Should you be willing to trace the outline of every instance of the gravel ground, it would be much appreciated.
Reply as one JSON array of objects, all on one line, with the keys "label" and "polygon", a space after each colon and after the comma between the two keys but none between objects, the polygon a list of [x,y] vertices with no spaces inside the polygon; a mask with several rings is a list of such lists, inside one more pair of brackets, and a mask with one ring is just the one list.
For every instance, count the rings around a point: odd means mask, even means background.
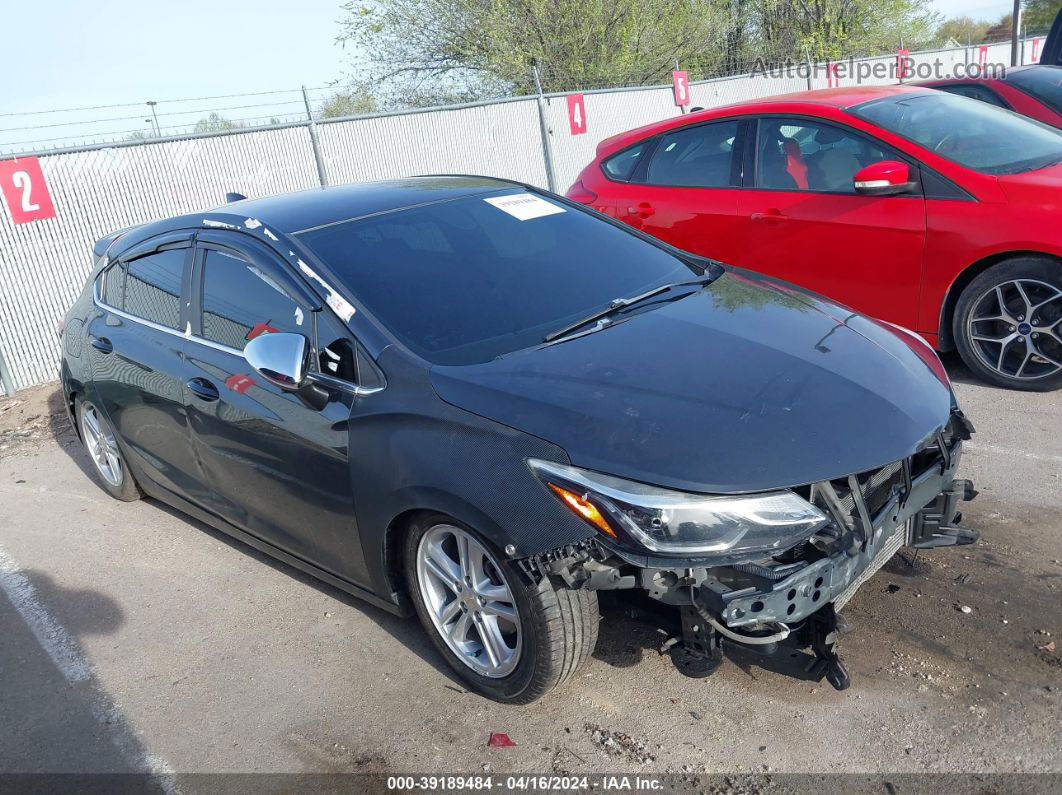
[{"label": "gravel ground", "polygon": [[[662,636],[627,616],[623,604],[606,604],[598,649],[577,680],[532,706],[508,708],[466,692],[430,646],[415,620],[400,620],[298,573],[153,500],[124,505],[108,498],[88,476],[89,464],[61,411],[53,384],[0,402],[0,738],[0,772],[107,772],[474,773],[549,772],[702,773],[1062,773],[1062,394],[1012,393],[973,383],[957,362],[948,361],[961,402],[979,431],[967,448],[962,474],[973,478],[982,495],[965,509],[966,522],[983,533],[976,546],[920,553],[911,566],[897,557],[864,586],[844,611],[854,629],[841,643],[854,685],[845,693],[799,678],[789,659],[731,658],[710,680],[687,680],[656,652]],[[487,748],[491,732],[506,732],[516,746]]]}]

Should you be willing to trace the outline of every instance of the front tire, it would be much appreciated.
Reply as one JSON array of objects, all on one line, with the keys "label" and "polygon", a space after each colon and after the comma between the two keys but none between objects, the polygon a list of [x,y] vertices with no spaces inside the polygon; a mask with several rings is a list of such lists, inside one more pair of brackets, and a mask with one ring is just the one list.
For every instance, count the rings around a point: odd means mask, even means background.
[{"label": "front tire", "polygon": [[497,702],[522,704],[532,702],[569,679],[594,649],[597,640],[599,616],[596,593],[582,589],[572,590],[543,576],[537,583],[472,529],[443,514],[425,514],[415,519],[405,537],[404,562],[410,595],[424,628],[449,665],[471,689]]},{"label": "front tire", "polygon": [[967,366],[983,380],[1007,388],[1029,391],[1047,391],[1062,387],[1062,264],[1044,257],[1027,256],[1009,259],[997,264],[975,278],[963,291],[956,307],[953,330],[958,350]]},{"label": "front tire", "polygon": [[135,501],[141,498],[142,493],[122,454],[116,434],[105,416],[89,401],[78,398],[75,405],[75,410],[82,441],[91,462],[98,481],[107,493],[116,499],[127,502]]}]

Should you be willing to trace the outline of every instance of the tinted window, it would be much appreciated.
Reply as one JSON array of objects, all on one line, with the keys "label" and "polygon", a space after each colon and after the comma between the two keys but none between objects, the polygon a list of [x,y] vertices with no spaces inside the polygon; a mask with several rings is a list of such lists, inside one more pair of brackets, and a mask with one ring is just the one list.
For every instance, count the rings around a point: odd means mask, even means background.
[{"label": "tinted window", "polygon": [[125,266],[121,263],[115,263],[104,272],[102,298],[104,303],[117,309],[124,309],[124,292]]},{"label": "tinted window", "polygon": [[1039,169],[1062,161],[1062,133],[1055,129],[1010,112],[979,102],[941,92],[903,94],[863,104],[851,110],[855,115],[918,144],[961,165],[987,174],[1004,175]]},{"label": "tinted window", "polygon": [[733,121],[687,127],[667,134],[661,140],[654,152],[649,165],[647,182],[656,185],[698,187],[725,187],[733,184],[733,150],[739,122]]},{"label": "tinted window", "polygon": [[764,118],[760,121],[758,145],[758,165],[755,183],[757,187],[769,189],[854,193],[853,176],[866,165],[891,158],[883,148],[862,137],[835,126],[795,119]]},{"label": "tinted window", "polygon": [[325,311],[315,312],[316,328],[316,336],[318,347],[317,359],[320,372],[353,383],[357,381],[357,357],[354,345],[345,329],[334,316]]},{"label": "tinted window", "polygon": [[970,84],[954,85],[936,86],[937,89],[954,95],[967,97],[972,99],[976,99],[1001,108],[1007,108],[1007,106],[1000,96],[993,91],[983,86]]},{"label": "tinted window", "polygon": [[213,249],[206,249],[203,264],[202,322],[203,338],[239,350],[243,349],[248,341],[262,333],[281,332],[301,333],[309,339],[311,318],[308,311],[297,303],[266,270],[236,255]]},{"label": "tinted window", "polygon": [[158,252],[129,262],[125,288],[124,310],[133,315],[176,330],[180,327],[180,300],[182,279],[187,250],[183,248]]},{"label": "tinted window", "polygon": [[1009,72],[1007,80],[1033,96],[1058,113],[1062,114],[1062,67],[1042,66]]},{"label": "tinted window", "polygon": [[[300,237],[391,332],[416,353],[435,363],[460,364],[489,360],[501,354],[539,344],[547,334],[608,305],[613,299],[634,295],[649,288],[699,275],[700,271],[657,246],[588,213],[531,193],[467,197],[304,232]],[[518,202],[506,210],[491,203],[502,200]]]},{"label": "tinted window", "polygon": [[613,179],[625,181],[631,178],[648,143],[642,142],[619,153],[604,161],[603,168],[607,175]]}]

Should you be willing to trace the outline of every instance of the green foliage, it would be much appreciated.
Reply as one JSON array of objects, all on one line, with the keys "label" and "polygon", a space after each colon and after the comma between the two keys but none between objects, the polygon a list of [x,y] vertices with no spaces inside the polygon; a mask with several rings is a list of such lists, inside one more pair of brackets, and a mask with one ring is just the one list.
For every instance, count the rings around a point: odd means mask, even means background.
[{"label": "green foliage", "polygon": [[196,122],[193,129],[193,133],[213,133],[222,132],[235,129],[239,129],[243,127],[243,123],[230,121],[226,119],[216,112],[211,112],[208,116],[203,118]]},{"label": "green foliage", "polygon": [[986,20],[976,20],[966,16],[946,20],[937,30],[937,43],[941,46],[946,46],[950,41],[963,46],[976,43],[982,42],[992,23]]},{"label": "green foliage", "polygon": [[1030,32],[1034,31],[1041,32],[1049,29],[1062,8],[1062,0],[1023,0],[1023,24]]},{"label": "green foliage", "polygon": [[377,108],[376,100],[372,95],[364,91],[353,89],[352,90],[338,91],[324,101],[319,110],[319,117],[324,118],[334,118],[375,112]]},{"label": "green foliage", "polygon": [[774,63],[811,57],[817,60],[894,51],[902,43],[912,48],[932,40],[939,20],[929,9],[929,0],[351,0],[344,4],[338,41],[355,53],[353,83],[375,96],[380,106],[438,104],[506,94],[531,94],[536,90],[531,68],[537,65],[545,92],[667,82],[677,60],[693,79],[747,70],[758,57]]}]

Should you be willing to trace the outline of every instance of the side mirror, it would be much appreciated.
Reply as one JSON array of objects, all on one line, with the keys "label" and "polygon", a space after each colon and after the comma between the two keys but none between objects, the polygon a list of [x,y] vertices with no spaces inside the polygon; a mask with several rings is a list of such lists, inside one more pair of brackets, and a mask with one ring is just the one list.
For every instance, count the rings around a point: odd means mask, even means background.
[{"label": "side mirror", "polygon": [[248,342],[243,352],[247,361],[256,372],[268,381],[285,390],[293,391],[301,387],[306,378],[309,348],[306,338],[299,334],[287,333],[265,333],[257,336]]},{"label": "side mirror", "polygon": [[907,164],[897,161],[881,161],[865,167],[856,173],[853,180],[855,190],[858,194],[873,196],[889,196],[909,192],[917,188],[917,183],[911,179],[910,170]]}]

